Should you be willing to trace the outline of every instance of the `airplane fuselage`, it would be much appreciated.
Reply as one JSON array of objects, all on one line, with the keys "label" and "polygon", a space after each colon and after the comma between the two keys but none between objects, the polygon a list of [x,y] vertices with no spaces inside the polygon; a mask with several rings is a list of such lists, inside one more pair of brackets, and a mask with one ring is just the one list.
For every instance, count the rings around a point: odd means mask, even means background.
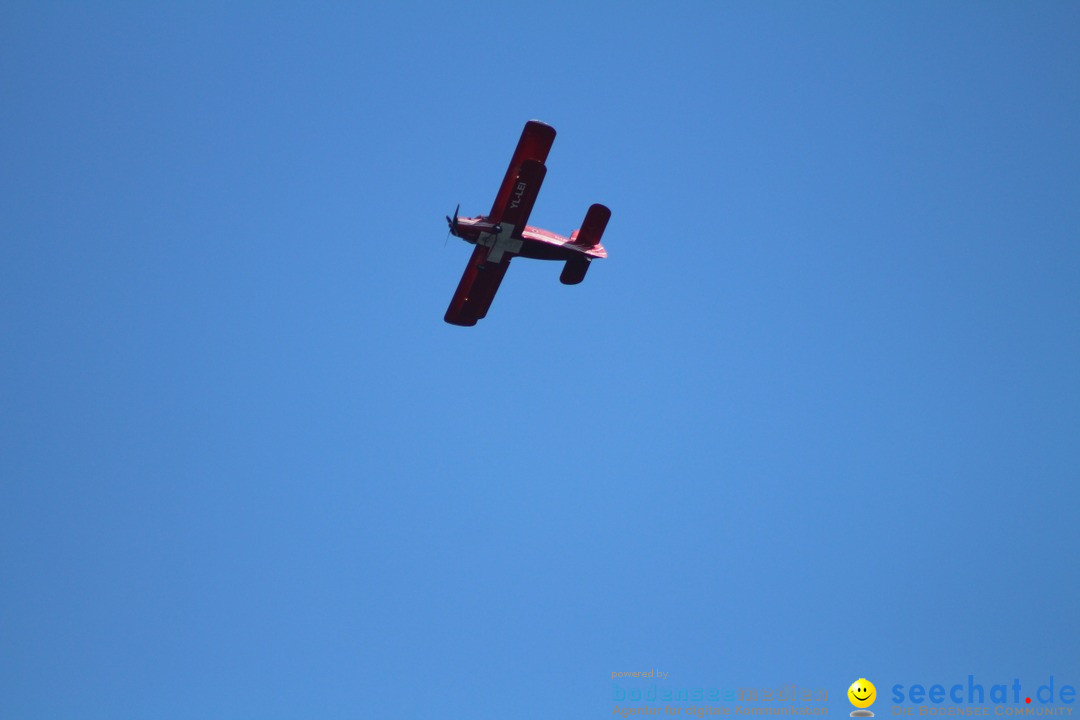
[{"label": "airplane fuselage", "polygon": [[589,247],[579,246],[570,238],[539,228],[526,225],[518,239],[511,238],[515,227],[506,223],[498,224],[483,216],[471,218],[457,218],[455,223],[451,221],[451,233],[472,244],[490,248],[487,260],[497,263],[504,254],[520,256],[525,258],[564,261],[586,254],[592,258],[606,258],[606,252],[600,244]]}]

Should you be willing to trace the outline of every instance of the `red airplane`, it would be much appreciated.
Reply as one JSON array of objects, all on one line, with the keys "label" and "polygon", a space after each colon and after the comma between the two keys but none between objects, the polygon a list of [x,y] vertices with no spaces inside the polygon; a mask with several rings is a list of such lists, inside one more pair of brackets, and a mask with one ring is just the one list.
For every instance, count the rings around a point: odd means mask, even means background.
[{"label": "red airplane", "polygon": [[466,268],[444,318],[447,323],[470,327],[486,315],[512,258],[516,256],[566,262],[559,279],[566,285],[581,283],[591,262],[594,258],[607,258],[607,253],[599,242],[611,215],[609,208],[595,203],[588,210],[581,228],[573,232],[569,238],[526,225],[546,172],[545,162],[556,134],[553,127],[534,120],[527,122],[489,215],[461,219],[456,209],[454,216],[446,218],[452,234],[476,246]]}]

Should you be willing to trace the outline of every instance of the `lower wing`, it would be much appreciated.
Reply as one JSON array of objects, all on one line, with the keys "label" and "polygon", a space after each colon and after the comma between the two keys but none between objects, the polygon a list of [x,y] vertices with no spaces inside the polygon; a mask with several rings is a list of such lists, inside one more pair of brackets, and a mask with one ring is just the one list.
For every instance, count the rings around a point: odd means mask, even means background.
[{"label": "lower wing", "polygon": [[476,246],[461,279],[444,317],[446,323],[462,326],[472,326],[486,315],[509,266],[511,257],[508,253],[497,263],[487,261],[488,247]]}]

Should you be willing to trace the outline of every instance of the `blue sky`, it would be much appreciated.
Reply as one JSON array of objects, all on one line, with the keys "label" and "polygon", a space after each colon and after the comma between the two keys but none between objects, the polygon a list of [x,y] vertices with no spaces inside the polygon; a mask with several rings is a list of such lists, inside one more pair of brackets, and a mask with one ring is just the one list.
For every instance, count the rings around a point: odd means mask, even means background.
[{"label": "blue sky", "polygon": [[[1072,3],[318,3],[5,3],[0,10],[0,518],[0,709],[11,718],[610,717],[615,671],[663,668],[674,687],[807,685],[829,688],[831,714],[847,713],[846,686],[861,676],[877,683],[884,715],[890,685],[965,681],[1080,684],[1078,530],[1080,447],[1080,10]],[[487,319],[467,330],[441,321],[470,249],[445,233],[444,214],[487,212],[524,122],[533,117],[559,130],[532,223],[568,234],[596,201],[614,211],[604,241],[610,253],[579,287],[561,286],[556,263],[515,261]]]}]

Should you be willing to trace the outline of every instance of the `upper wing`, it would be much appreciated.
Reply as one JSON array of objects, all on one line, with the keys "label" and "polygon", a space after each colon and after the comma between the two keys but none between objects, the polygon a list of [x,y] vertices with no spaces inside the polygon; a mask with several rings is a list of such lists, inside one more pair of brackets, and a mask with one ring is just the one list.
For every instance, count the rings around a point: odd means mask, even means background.
[{"label": "upper wing", "polygon": [[534,120],[527,122],[498,192],[489,217],[496,223],[501,222],[506,211],[517,179],[526,160],[534,160],[541,164],[545,163],[556,134],[555,129],[544,123]]},{"label": "upper wing", "polygon": [[476,324],[477,320],[485,317],[509,265],[511,257],[508,253],[498,263],[486,261],[489,248],[477,245],[474,249],[446,313],[444,319],[447,323],[462,326],[471,326]]}]

